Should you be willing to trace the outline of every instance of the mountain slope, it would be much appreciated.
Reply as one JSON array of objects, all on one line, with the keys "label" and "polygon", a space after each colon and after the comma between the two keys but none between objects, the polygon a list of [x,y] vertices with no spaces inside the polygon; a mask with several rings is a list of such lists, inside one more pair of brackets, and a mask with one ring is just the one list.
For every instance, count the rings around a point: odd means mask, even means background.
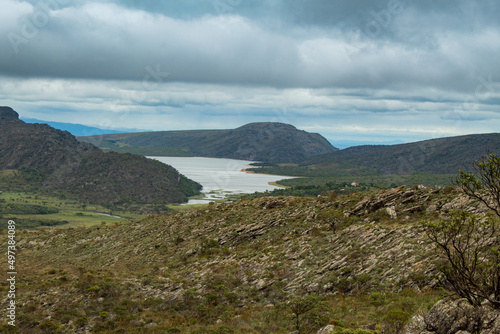
[{"label": "mountain slope", "polygon": [[[353,194],[346,196],[298,199],[292,197],[266,198],[215,205],[188,211],[148,217],[139,221],[109,226],[19,233],[18,246],[21,250],[18,300],[25,314],[19,321],[19,327],[26,332],[34,326],[42,327],[48,319],[64,333],[92,332],[161,333],[291,333],[292,319],[285,306],[298,297],[316,293],[329,298],[331,307],[347,306],[345,312],[328,314],[328,318],[303,333],[316,333],[318,328],[334,320],[353,326],[382,324],[384,317],[394,308],[403,306],[409,317],[419,311],[418,301],[426,298],[437,284],[434,244],[426,237],[420,220],[432,220],[461,208],[481,214],[486,210],[455,191],[425,191],[397,188],[379,192]],[[390,291],[402,293],[393,296],[407,302],[394,305],[389,299]],[[349,296],[364,295],[364,304],[349,303]],[[353,324],[346,320],[353,312],[358,318]],[[403,299],[412,295],[416,296],[411,300]],[[371,316],[362,316],[369,311]]]},{"label": "mountain slope", "polygon": [[472,171],[472,161],[480,159],[484,154],[491,153],[500,154],[500,134],[496,133],[489,134],[478,134],[444,138],[428,140],[414,143],[394,145],[373,145],[353,147],[343,150],[305,160],[302,165],[316,166],[326,168],[340,163],[373,168],[382,174],[406,174],[418,171],[439,174],[457,173],[459,169]]},{"label": "mountain slope", "polygon": [[148,155],[198,156],[272,162],[294,162],[312,156],[333,152],[337,150],[323,136],[296,129],[291,125],[279,123],[251,123],[233,130],[203,130],[181,131],[170,131],[105,135],[101,136],[83,137],[79,139],[93,143],[105,150],[110,150],[118,152],[127,152]]},{"label": "mountain slope", "polygon": [[188,196],[198,193],[201,185],[183,176],[170,166],[139,156],[128,154],[105,153],[90,143],[80,142],[68,132],[57,130],[45,124],[27,124],[19,120],[17,112],[7,107],[0,107],[0,170],[15,170],[28,171],[37,175],[36,183],[30,185],[35,190],[51,191],[90,203],[105,205],[153,204],[186,202]]}]

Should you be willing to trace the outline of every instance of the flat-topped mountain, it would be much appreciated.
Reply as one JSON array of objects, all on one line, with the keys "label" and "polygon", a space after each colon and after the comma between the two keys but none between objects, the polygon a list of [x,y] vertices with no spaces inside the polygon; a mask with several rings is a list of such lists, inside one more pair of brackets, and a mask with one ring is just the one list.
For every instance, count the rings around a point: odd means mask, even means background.
[{"label": "flat-topped mountain", "polygon": [[[129,154],[105,153],[90,143],[80,142],[68,132],[57,130],[45,124],[28,124],[18,119],[18,114],[9,107],[0,107],[0,170],[18,170],[12,175],[27,174],[32,175],[23,179],[31,189],[53,192],[90,203],[103,205],[154,204],[179,203],[187,201],[187,197],[198,193],[201,187],[198,183],[188,179],[172,167],[140,156]],[[9,179],[4,176],[1,183],[5,187],[9,187]],[[20,181],[17,179],[10,182],[10,186]]]},{"label": "flat-topped mountain", "polygon": [[79,137],[79,139],[90,142],[107,151],[126,152],[147,155],[178,156],[192,156],[225,158],[271,162],[294,162],[310,157],[337,151],[338,149],[334,147],[321,135],[300,130],[291,125],[280,123],[264,122],[262,123],[251,123],[235,129],[225,130],[204,130],[168,131],[101,135],[103,136]]}]

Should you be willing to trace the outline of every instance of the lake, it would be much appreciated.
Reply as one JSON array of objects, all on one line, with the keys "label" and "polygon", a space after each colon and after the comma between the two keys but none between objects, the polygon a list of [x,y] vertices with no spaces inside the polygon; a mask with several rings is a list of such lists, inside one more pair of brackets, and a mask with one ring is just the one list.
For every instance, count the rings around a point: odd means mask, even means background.
[{"label": "lake", "polygon": [[148,157],[172,166],[185,176],[199,183],[203,186],[202,192],[206,198],[202,200],[190,200],[187,204],[204,204],[217,199],[223,199],[229,193],[237,194],[269,191],[280,188],[270,185],[269,182],[274,182],[283,179],[291,178],[293,177],[246,173],[241,170],[248,168],[252,161],[196,157]]}]

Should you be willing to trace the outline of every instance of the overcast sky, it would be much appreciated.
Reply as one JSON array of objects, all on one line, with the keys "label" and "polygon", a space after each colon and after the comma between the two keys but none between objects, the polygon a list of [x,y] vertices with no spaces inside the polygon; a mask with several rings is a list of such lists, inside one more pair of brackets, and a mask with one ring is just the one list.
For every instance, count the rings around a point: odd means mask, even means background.
[{"label": "overcast sky", "polygon": [[293,124],[301,129],[320,133],[331,140],[390,141],[411,141],[473,133],[500,132],[500,3],[496,0],[204,0],[120,0],[98,1],[74,0],[0,0],[0,105],[10,105],[24,117],[117,129],[128,128],[152,130],[231,128],[255,121],[275,121]]}]

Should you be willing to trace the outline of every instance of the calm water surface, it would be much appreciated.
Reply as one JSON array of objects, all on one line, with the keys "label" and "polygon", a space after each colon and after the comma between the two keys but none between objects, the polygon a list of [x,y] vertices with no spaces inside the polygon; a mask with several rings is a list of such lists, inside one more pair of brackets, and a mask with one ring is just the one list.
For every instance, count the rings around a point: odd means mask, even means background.
[{"label": "calm water surface", "polygon": [[262,192],[279,188],[268,184],[278,180],[290,178],[292,177],[270,175],[254,174],[242,172],[242,169],[248,168],[251,161],[195,157],[148,157],[172,166],[185,176],[200,183],[203,187],[202,193],[207,197],[203,200],[190,200],[188,204],[207,203],[214,199],[224,198],[228,192],[235,193],[247,193]]}]

